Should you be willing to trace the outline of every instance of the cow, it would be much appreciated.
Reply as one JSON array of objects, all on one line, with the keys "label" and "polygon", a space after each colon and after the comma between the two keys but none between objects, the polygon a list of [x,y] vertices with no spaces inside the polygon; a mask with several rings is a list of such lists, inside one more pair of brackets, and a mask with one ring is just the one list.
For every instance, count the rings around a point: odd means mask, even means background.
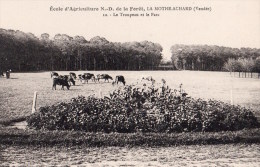
[{"label": "cow", "polygon": [[121,75],[117,76],[116,75],[115,81],[111,83],[114,85],[115,83],[118,84],[118,82],[122,82],[125,86],[126,81],[125,83],[125,79],[124,76]]},{"label": "cow", "polygon": [[78,78],[82,83],[82,79],[83,81],[85,77],[84,74],[80,74],[79,73]]},{"label": "cow", "polygon": [[11,70],[12,69],[6,71],[6,78],[9,79],[10,77]]},{"label": "cow", "polygon": [[56,85],[60,85],[63,87],[60,89],[64,90],[64,86],[66,86],[69,91],[70,86],[68,82],[65,77],[54,77],[53,79],[53,83],[52,90],[55,89],[56,91]]},{"label": "cow", "polygon": [[109,79],[113,80],[113,78],[107,74],[98,74],[97,77],[98,83],[100,79],[104,79],[105,81],[103,82],[108,81],[109,83]]},{"label": "cow", "polygon": [[82,80],[87,81],[88,84],[88,80],[92,79],[91,80],[94,82],[96,82],[95,75],[90,73],[85,73],[82,75],[78,75],[79,78],[82,83]]},{"label": "cow", "polygon": [[55,77],[53,78],[55,78],[59,76],[60,75],[56,72],[51,72],[51,78]]},{"label": "cow", "polygon": [[1,76],[4,77],[4,75],[3,71],[0,71],[0,78]]},{"label": "cow", "polygon": [[63,76],[59,76],[62,78],[67,80],[70,85],[71,85],[71,82],[75,87],[75,81],[71,75],[65,75]]},{"label": "cow", "polygon": [[77,78],[75,73],[74,72],[70,72],[69,74],[71,78],[73,78],[75,81],[76,79]]}]

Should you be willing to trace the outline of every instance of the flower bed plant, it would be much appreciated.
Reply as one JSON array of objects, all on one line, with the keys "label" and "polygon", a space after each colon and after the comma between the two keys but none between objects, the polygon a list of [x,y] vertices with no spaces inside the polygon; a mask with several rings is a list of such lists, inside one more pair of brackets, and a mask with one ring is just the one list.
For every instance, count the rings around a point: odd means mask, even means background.
[{"label": "flower bed plant", "polygon": [[38,111],[27,118],[28,126],[38,129],[57,130],[78,130],[90,132],[117,132],[121,133],[144,132],[165,132],[169,133],[173,132],[226,131],[231,131],[240,130],[246,128],[254,128],[259,127],[259,123],[251,110],[238,106],[231,105],[217,100],[210,100],[206,101],[201,99],[196,99],[185,96],[187,95],[182,89],[181,84],[179,90],[173,90],[168,87],[163,79],[163,83],[156,87],[154,83],[137,85],[130,85],[118,88],[114,92],[110,93],[109,97],[99,98],[92,96],[87,97],[79,96],[66,103],[62,102],[51,106],[41,107]]}]

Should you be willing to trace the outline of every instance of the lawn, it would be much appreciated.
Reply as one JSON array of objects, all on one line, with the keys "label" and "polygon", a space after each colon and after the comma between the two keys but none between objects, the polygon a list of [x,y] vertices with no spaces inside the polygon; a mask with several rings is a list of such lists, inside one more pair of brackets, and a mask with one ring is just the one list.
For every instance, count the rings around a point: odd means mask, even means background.
[{"label": "lawn", "polygon": [[[226,72],[208,72],[186,71],[105,71],[93,71],[94,75],[99,74],[106,73],[115,78],[116,75],[124,75],[126,79],[126,84],[130,84],[139,82],[143,76],[152,76],[158,84],[162,78],[166,80],[166,84],[175,89],[179,89],[179,85],[183,83],[183,89],[189,94],[188,96],[205,99],[212,99],[221,100],[225,102],[240,105],[254,110],[257,117],[260,118],[260,79],[252,78],[246,78],[230,77],[230,74]],[[94,83],[90,81],[89,83],[80,83],[77,79],[76,86],[72,86],[70,90],[60,90],[61,86],[57,86],[57,90],[52,90],[52,80],[49,72],[38,72],[36,73],[11,73],[11,79],[0,78],[0,123],[7,122],[14,119],[18,119],[30,115],[31,111],[34,91],[38,91],[37,105],[37,109],[42,106],[49,105],[62,101],[66,101],[79,95],[87,96],[95,94],[97,96],[106,95],[120,85],[113,86],[111,83],[105,83],[102,81],[99,83]],[[67,74],[70,72],[57,72],[60,74]],[[80,74],[85,73],[77,71],[76,74]]]},{"label": "lawn", "polygon": [[[74,97],[81,95],[86,96],[95,94],[97,96],[106,95],[111,91],[122,85],[118,85],[114,86],[110,83],[81,83],[76,80],[76,86],[72,86],[70,90],[61,90],[59,85],[57,90],[52,90],[52,80],[49,72],[38,72],[36,73],[11,73],[11,79],[0,78],[0,152],[2,152],[2,157],[0,157],[0,162],[4,165],[22,165],[29,166],[33,164],[50,165],[58,165],[113,166],[117,165],[128,166],[174,166],[194,165],[217,166],[226,165],[259,166],[259,155],[260,129],[244,129],[239,131],[213,132],[163,133],[93,133],[78,131],[50,131],[27,129],[19,129],[8,127],[1,125],[4,123],[8,124],[14,120],[22,120],[31,113],[33,97],[34,92],[38,91],[37,109],[42,106],[54,104],[63,101],[67,101]],[[116,75],[124,75],[128,84],[139,82],[143,76],[153,76],[157,83],[163,78],[166,80],[166,84],[175,89],[179,89],[179,85],[183,83],[183,89],[192,97],[206,99],[214,99],[223,101],[229,103],[233,102],[235,104],[250,108],[255,111],[256,116],[260,117],[260,79],[250,78],[238,78],[230,77],[229,73],[223,72],[168,71],[95,71],[94,74],[99,74],[106,73],[115,78]],[[67,74],[70,72],[59,72],[59,74]],[[85,72],[76,72],[78,74]]]},{"label": "lawn", "polygon": [[142,166],[157,167],[173,166],[177,167],[190,166],[260,166],[259,144],[228,144],[224,145],[201,145],[195,146],[193,145],[189,146],[157,147],[95,147],[84,148],[76,147],[57,147],[51,147],[37,148],[29,146],[0,146],[0,149],[2,153],[2,158],[0,158],[0,163],[4,166],[88,166],[92,167],[101,166],[112,167],[117,166],[138,167]]}]

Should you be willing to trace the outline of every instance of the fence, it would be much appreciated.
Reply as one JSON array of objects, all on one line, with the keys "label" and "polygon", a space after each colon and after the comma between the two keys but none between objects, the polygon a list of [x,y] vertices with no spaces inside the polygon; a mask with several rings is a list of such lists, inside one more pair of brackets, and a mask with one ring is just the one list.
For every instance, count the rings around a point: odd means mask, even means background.
[{"label": "fence", "polygon": [[231,72],[231,75],[235,77],[242,78],[259,78],[260,80],[260,73],[256,73],[252,72],[254,73],[248,72]]}]

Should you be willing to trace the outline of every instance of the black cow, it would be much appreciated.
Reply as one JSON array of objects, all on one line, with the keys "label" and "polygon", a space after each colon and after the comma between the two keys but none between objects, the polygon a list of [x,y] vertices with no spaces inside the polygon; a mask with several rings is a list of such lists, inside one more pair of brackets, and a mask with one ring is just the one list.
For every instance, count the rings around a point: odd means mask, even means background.
[{"label": "black cow", "polygon": [[98,82],[100,79],[104,79],[105,81],[103,82],[108,81],[109,83],[109,79],[113,80],[113,78],[107,74],[98,74],[97,77]]},{"label": "black cow", "polygon": [[118,82],[122,82],[125,86],[126,81],[125,83],[125,79],[124,76],[120,75],[118,76],[116,76],[115,80],[112,84],[114,85],[116,82],[118,85]]},{"label": "black cow", "polygon": [[88,80],[92,79],[91,80],[94,82],[96,82],[95,75],[90,73],[85,73],[82,75],[78,75],[80,80],[81,80],[82,83],[82,80],[87,81],[88,84]]},{"label": "black cow", "polygon": [[60,89],[64,90],[64,86],[66,86],[69,91],[70,84],[69,86],[69,84],[65,77],[59,77],[55,78],[54,76],[53,80],[53,84],[52,89],[53,91],[53,87],[56,91],[56,85],[60,85],[63,87]]},{"label": "black cow", "polygon": [[57,72],[51,72],[51,78],[56,77],[60,76],[59,75]]}]

